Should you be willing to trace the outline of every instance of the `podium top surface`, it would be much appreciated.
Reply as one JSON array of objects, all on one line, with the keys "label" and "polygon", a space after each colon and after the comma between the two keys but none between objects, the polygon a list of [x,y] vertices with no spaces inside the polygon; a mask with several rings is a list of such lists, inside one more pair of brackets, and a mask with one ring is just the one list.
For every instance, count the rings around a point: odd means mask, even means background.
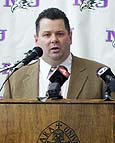
[{"label": "podium top surface", "polygon": [[0,99],[0,104],[115,104],[115,100],[111,101],[105,101],[102,99],[64,99],[58,100],[60,99],[56,100],[50,100],[52,99],[45,101],[47,102],[37,101],[39,100],[25,99]]}]

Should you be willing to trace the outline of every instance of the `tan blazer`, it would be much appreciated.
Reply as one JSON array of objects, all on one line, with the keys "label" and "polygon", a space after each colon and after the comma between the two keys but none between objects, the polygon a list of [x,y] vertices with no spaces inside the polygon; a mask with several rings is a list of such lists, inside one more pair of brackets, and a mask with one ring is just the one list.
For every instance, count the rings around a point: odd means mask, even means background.
[{"label": "tan blazer", "polygon": [[[83,59],[73,56],[72,61],[72,68],[69,86],[67,98],[70,99],[78,99],[76,98],[83,99],[92,99],[101,98],[102,96],[103,83],[101,79],[100,79],[96,76],[96,72],[99,67],[103,66],[103,65],[96,62],[84,59]],[[37,96],[39,96],[39,61],[32,64],[25,66],[17,71],[12,75],[8,81],[5,86],[4,96],[5,100],[6,98],[21,99],[36,99]]]}]

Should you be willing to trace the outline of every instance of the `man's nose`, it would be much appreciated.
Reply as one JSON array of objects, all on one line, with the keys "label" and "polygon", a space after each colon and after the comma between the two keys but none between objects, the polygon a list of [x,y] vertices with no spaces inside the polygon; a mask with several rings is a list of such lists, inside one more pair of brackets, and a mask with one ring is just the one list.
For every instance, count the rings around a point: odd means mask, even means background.
[{"label": "man's nose", "polygon": [[54,33],[51,37],[51,43],[57,43],[58,42],[58,38]]}]

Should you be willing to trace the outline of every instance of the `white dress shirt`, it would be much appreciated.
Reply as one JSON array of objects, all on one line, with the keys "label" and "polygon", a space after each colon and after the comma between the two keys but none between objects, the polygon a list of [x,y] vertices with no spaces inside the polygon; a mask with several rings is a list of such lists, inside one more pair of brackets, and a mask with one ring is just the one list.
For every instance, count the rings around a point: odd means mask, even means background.
[{"label": "white dress shirt", "polygon": [[[48,74],[50,70],[51,67],[52,66],[47,63],[41,58],[40,59],[40,66],[39,81],[39,97],[45,97],[46,95],[47,89],[48,91],[48,86],[50,82],[48,78]],[[68,91],[70,76],[67,81],[66,79],[66,82],[62,85],[61,90],[61,94],[63,97],[64,98],[65,98],[66,100]],[[66,60],[62,63],[59,65],[61,65],[65,66],[68,70],[68,71],[70,74],[71,76],[71,67],[72,59],[72,55],[70,54]]]}]

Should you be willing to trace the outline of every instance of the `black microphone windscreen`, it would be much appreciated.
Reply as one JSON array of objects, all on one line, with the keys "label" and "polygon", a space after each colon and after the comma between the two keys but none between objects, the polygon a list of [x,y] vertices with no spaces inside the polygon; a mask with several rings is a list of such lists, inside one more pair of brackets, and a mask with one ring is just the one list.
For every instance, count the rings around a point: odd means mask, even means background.
[{"label": "black microphone windscreen", "polygon": [[33,49],[30,55],[28,56],[24,59],[23,59],[22,63],[23,61],[24,65],[26,65],[33,60],[37,58],[35,57],[41,57],[43,55],[43,51],[40,47],[37,47],[33,48]]},{"label": "black microphone windscreen", "polygon": [[102,67],[98,69],[96,73],[98,77],[101,77],[106,83],[106,77],[109,76],[114,77],[114,75],[111,70],[110,68],[105,66],[106,67]]},{"label": "black microphone windscreen", "polygon": [[60,85],[61,87],[63,85],[65,81],[69,78],[70,74],[67,69],[67,68],[63,66],[59,66],[52,74],[49,78],[49,80],[53,83],[54,82],[58,82]]},{"label": "black microphone windscreen", "polygon": [[35,50],[36,54],[37,52],[38,57],[41,57],[43,55],[43,51],[42,48],[38,47],[34,47],[33,50]]}]

